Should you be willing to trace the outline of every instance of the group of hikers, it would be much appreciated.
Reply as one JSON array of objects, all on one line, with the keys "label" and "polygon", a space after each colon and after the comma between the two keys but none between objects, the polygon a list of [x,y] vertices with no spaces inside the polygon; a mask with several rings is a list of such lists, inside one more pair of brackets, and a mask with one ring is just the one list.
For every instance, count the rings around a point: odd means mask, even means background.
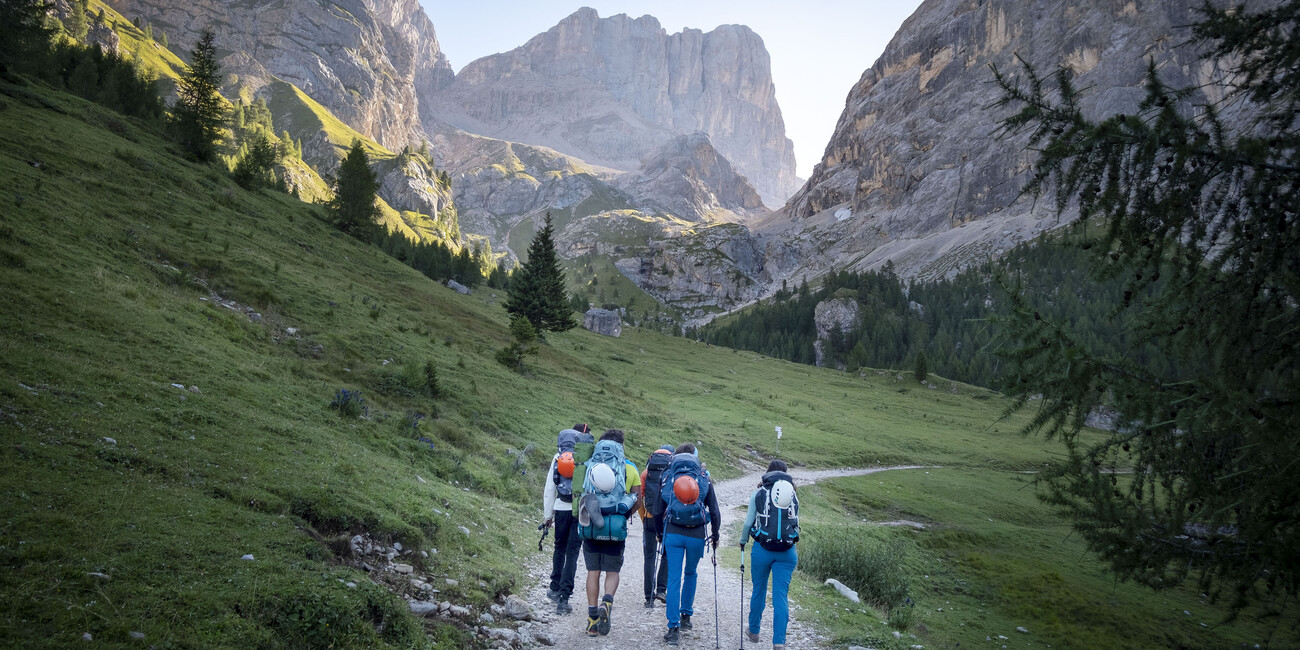
[{"label": "group of hikers", "polygon": [[[679,644],[681,632],[692,630],[698,565],[707,547],[712,550],[714,567],[720,536],[721,514],[710,476],[693,444],[665,445],[650,453],[643,471],[625,457],[623,431],[609,428],[596,441],[586,423],[559,432],[556,451],[548,471],[543,500],[544,527],[555,526],[554,547],[548,596],[556,605],[558,615],[572,612],[569,600],[574,588],[579,548],[586,566],[587,635],[596,636],[609,634],[630,517],[639,516],[643,529],[645,609],[654,609],[656,601],[664,603],[668,629],[662,638],[671,647]],[[754,539],[750,555],[753,585],[743,640],[759,643],[769,577],[772,583],[773,650],[784,650],[788,613],[788,589],[797,562],[798,504],[793,481],[784,462],[773,459],[751,497],[740,539],[743,583],[745,545]]]}]

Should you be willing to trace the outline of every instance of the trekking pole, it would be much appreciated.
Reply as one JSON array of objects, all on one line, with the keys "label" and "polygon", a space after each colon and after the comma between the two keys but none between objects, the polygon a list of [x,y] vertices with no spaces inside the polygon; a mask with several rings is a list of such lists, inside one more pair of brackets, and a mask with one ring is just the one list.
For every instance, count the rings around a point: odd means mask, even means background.
[{"label": "trekking pole", "polygon": [[744,580],[744,564],[745,546],[743,542],[741,545],[740,568],[740,599],[742,608],[741,611],[741,619],[742,629],[740,637],[740,650],[744,650],[744,644],[746,628],[745,617]]},{"label": "trekking pole", "polygon": [[542,534],[539,540],[538,544],[538,548],[539,552],[543,550],[543,543],[549,533],[550,528],[549,528],[544,521],[541,525],[540,523],[537,529],[542,530]]},{"label": "trekking pole", "polygon": [[717,568],[717,545],[714,544],[712,550],[712,556],[711,556],[713,568],[714,588],[715,631],[715,650],[720,650],[720,634],[718,593]]}]

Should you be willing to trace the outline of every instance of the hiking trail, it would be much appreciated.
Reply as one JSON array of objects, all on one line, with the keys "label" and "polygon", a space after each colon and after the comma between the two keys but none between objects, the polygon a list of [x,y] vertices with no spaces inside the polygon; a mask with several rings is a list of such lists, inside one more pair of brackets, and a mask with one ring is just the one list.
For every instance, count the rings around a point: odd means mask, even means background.
[{"label": "hiking trail", "polygon": [[[546,596],[551,568],[552,545],[549,538],[543,552],[529,554],[525,561],[533,581],[524,595],[536,618],[532,628],[546,632],[559,648],[627,650],[634,647],[647,648],[667,647],[661,639],[667,628],[664,604],[656,600],[654,609],[644,609],[642,530],[640,521],[629,521],[629,532],[610,633],[606,636],[588,637],[586,631],[585,565],[580,554],[574,594],[571,598],[572,614],[555,615],[555,606]],[[730,650],[740,647],[742,633],[739,566],[732,553],[730,561],[719,560],[717,569],[718,617],[722,648]],[[710,553],[707,549],[698,566],[698,579],[693,619],[695,629],[682,633],[680,648],[714,648],[714,572]],[[746,465],[746,475],[714,484],[722,516],[722,546],[734,546],[734,536],[731,532],[744,517],[743,508],[764,473],[757,465]],[[789,650],[801,650],[824,647],[828,640],[802,618],[798,601],[792,595],[786,645]],[[800,486],[831,478],[858,476],[893,470],[927,468],[931,466],[894,466],[850,469],[815,470],[793,469],[789,472]],[[745,640],[746,648],[771,650],[772,614],[769,596],[758,644]],[[746,550],[745,609],[747,613],[750,590],[748,554]]]}]

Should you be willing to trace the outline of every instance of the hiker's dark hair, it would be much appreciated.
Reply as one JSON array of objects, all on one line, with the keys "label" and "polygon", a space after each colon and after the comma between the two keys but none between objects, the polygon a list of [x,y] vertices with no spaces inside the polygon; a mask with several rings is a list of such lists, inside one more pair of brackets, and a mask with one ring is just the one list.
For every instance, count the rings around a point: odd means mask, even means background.
[{"label": "hiker's dark hair", "polygon": [[696,454],[696,448],[693,444],[689,443],[684,443],[675,448],[674,454],[678,454],[687,453]]},{"label": "hiker's dark hair", "polygon": [[587,424],[583,423],[579,423],[574,425],[573,429],[581,433],[590,433],[590,428]]},{"label": "hiker's dark hair", "polygon": [[624,443],[624,432],[619,429],[611,429],[606,430],[599,440],[610,440],[622,444]]},{"label": "hiker's dark hair", "polygon": [[788,472],[788,466],[783,460],[775,459],[768,464],[767,471],[770,472],[775,471]]}]

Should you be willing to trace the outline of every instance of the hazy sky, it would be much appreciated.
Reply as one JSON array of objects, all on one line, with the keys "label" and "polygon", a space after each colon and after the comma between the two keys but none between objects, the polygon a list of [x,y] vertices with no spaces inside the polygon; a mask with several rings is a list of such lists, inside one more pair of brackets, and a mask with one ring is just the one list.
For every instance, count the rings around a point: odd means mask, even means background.
[{"label": "hazy sky", "polygon": [[440,45],[456,71],[479,57],[514,49],[583,6],[594,7],[603,18],[621,13],[636,17],[652,14],[670,35],[688,27],[709,31],[721,24],[744,24],[761,36],[772,60],[772,74],[788,137],[793,139],[799,175],[806,178],[822,155],[843,107],[848,91],[866,69],[871,66],[908,15],[920,4],[920,0],[801,0],[750,0],[746,2],[715,0],[577,0],[572,4],[552,1],[494,0],[419,0],[435,25]]}]

